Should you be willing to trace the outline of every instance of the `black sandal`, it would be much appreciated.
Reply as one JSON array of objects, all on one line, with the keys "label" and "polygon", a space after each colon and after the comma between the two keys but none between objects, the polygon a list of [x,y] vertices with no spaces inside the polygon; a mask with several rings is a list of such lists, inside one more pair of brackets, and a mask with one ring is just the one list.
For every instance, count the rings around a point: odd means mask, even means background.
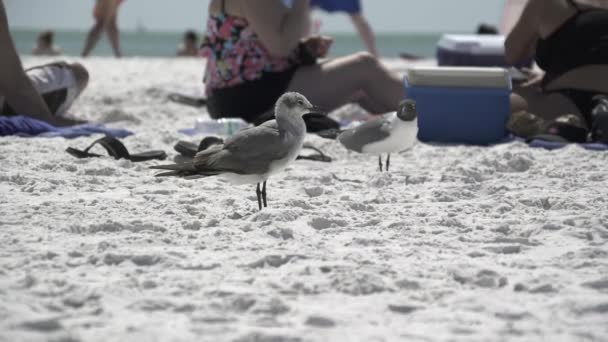
[{"label": "black sandal", "polygon": [[173,102],[198,108],[206,106],[207,100],[204,98],[200,98],[186,95],[177,93],[172,93],[168,95],[168,99]]},{"label": "black sandal", "polygon": [[309,160],[323,162],[332,162],[332,158],[328,156],[319,149],[311,145],[305,145],[304,144],[303,149],[309,149],[314,151],[318,154],[308,155],[300,155],[295,159],[300,160]]},{"label": "black sandal", "polygon": [[[174,145],[174,149],[182,156],[190,158],[194,158],[197,153],[205,150],[211,146],[217,144],[221,144],[224,142],[221,138],[213,136],[209,136],[202,139],[198,146],[194,143],[189,142],[185,141],[179,141]],[[308,155],[301,155],[296,158],[299,160],[309,160],[323,162],[331,162],[332,158],[328,156],[319,149],[311,145],[304,145],[302,149],[309,149],[314,151],[318,154]]]},{"label": "black sandal", "polygon": [[167,158],[167,154],[163,151],[151,151],[134,154],[130,154],[122,142],[110,136],[106,136],[95,141],[84,150],[80,150],[70,147],[65,150],[73,156],[80,159],[84,158],[101,157],[103,156],[101,155],[89,152],[91,148],[98,144],[105,148],[109,155],[117,159],[126,159],[135,162],[140,162],[152,160],[163,160]]}]

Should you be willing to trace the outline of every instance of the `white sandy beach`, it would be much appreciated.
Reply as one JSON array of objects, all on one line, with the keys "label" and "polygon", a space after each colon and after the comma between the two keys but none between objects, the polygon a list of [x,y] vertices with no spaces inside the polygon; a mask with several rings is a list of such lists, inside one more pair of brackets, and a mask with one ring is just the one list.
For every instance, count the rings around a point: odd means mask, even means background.
[{"label": "white sandy beach", "polygon": [[[0,137],[0,341],[491,341],[607,341],[608,333],[608,153],[586,151],[575,146],[552,152],[517,143],[490,147],[440,147],[418,144],[411,150],[392,157],[390,173],[378,173],[376,157],[348,153],[337,142],[310,135],[307,140],[336,159],[331,164],[300,160],[268,182],[269,208],[258,213],[254,186],[233,186],[217,178],[193,180],[157,179],[148,167],[159,162],[135,163],[107,158],[77,160],[64,151],[68,146],[84,148],[97,137],[73,139]],[[201,88],[203,60],[91,58],[83,61],[92,74],[89,87],[71,110],[84,118],[132,130],[137,134],[122,140],[131,152],[162,149],[174,158],[173,143],[188,138],[176,130],[191,126],[205,111],[166,101],[167,92],[174,89],[196,90]],[[48,60],[25,57],[26,67]],[[386,61],[394,68],[403,67],[400,61]]]}]

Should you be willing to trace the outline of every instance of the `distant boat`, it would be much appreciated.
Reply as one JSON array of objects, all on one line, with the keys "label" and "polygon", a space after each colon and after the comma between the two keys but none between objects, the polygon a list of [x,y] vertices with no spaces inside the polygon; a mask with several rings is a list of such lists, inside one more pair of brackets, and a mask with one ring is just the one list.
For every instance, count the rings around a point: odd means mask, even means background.
[{"label": "distant boat", "polygon": [[135,29],[137,33],[144,33],[148,32],[148,30],[146,26],[144,25],[140,19],[137,20],[136,28],[137,29]]}]

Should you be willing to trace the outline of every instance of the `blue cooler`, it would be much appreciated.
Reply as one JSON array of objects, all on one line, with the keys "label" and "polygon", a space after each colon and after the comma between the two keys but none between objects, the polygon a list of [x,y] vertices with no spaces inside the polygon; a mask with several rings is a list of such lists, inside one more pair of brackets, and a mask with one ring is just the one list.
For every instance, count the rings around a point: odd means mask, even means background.
[{"label": "blue cooler", "polygon": [[494,144],[505,140],[508,135],[506,124],[510,115],[510,105],[509,98],[511,91],[511,79],[507,70],[499,68],[429,67],[415,67],[407,71],[405,78],[405,92],[406,98],[415,100],[418,113],[418,139],[423,142],[484,145]]},{"label": "blue cooler", "polygon": [[[439,66],[477,66],[490,67],[495,66],[504,67],[509,66],[505,58],[505,37],[501,35],[469,35],[447,34],[442,36],[437,45],[437,51],[436,55]],[[532,64],[532,60],[526,60],[516,66],[523,67],[530,67]]]}]

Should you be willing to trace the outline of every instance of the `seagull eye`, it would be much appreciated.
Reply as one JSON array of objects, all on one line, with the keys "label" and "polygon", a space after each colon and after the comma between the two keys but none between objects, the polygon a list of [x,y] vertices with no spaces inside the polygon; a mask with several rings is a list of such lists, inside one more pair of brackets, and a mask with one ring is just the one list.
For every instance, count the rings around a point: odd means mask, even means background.
[{"label": "seagull eye", "polygon": [[300,105],[304,105],[304,102],[301,100],[299,100],[296,102]]}]

